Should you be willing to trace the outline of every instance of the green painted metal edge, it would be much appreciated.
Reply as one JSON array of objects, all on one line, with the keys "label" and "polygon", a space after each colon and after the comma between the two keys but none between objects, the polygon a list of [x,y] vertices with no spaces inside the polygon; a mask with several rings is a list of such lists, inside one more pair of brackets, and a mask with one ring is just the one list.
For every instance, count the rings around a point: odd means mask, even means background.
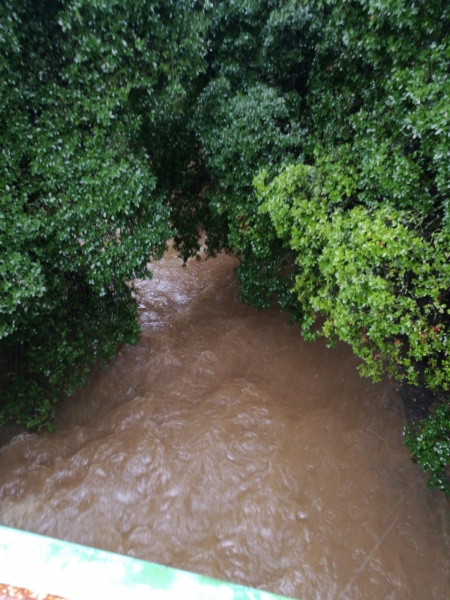
[{"label": "green painted metal edge", "polygon": [[204,600],[282,600],[284,597],[161,565],[27,532],[0,526],[0,583],[28,589],[43,595],[51,594],[74,600],[104,599],[109,600],[187,599]]}]

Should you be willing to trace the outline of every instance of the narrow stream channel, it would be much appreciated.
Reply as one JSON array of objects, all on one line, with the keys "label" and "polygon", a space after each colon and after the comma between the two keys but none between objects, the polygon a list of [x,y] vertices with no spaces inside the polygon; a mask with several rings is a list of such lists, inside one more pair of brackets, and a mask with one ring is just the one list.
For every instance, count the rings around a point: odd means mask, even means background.
[{"label": "narrow stream channel", "polygon": [[354,357],[345,345],[328,350],[323,343],[308,344],[277,310],[257,311],[238,302],[233,259],[223,256],[207,261],[190,261],[185,269],[173,251],[153,267],[154,279],[139,282],[142,339],[138,347],[126,347],[105,372],[97,373],[75,399],[60,406],[56,433],[22,434],[0,449],[0,523],[213,576],[305,600],[371,599],[444,600],[450,599],[448,501],[442,494],[425,490],[426,478],[412,462],[402,443],[403,418],[401,405],[389,383],[374,385],[358,376]]}]

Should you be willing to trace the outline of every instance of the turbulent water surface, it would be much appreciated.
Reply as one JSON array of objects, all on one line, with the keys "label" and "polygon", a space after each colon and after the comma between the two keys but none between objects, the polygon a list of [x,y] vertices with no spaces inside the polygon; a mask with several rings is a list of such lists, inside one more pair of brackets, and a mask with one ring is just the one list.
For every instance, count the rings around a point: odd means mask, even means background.
[{"label": "turbulent water surface", "polygon": [[357,376],[355,359],[344,345],[328,350],[323,343],[307,344],[285,316],[271,310],[257,311],[238,302],[233,260],[224,256],[208,261],[190,261],[185,269],[173,251],[153,267],[154,279],[137,283],[141,299],[142,340],[137,347],[126,347],[105,372],[95,375],[79,396],[61,406],[56,434],[20,434],[0,450],[0,523],[105,549],[304,599],[449,599],[450,591],[448,568],[448,502],[442,494],[425,490],[425,477],[411,461],[401,441],[403,422],[401,405],[388,384],[373,385]]}]

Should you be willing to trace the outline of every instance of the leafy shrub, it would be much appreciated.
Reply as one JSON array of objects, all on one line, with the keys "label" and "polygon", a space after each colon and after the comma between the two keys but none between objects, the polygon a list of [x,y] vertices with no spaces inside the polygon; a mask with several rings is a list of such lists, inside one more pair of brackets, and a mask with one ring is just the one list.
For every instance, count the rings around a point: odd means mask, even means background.
[{"label": "leafy shrub", "polygon": [[[313,338],[320,334],[332,341],[338,339],[347,342],[364,362],[361,371],[377,380],[387,371],[390,375],[410,383],[417,383],[419,367],[425,365],[425,381],[431,389],[450,389],[450,365],[447,352],[448,308],[443,298],[450,286],[448,260],[450,245],[445,233],[436,233],[427,241],[408,226],[410,215],[386,205],[371,209],[358,205],[350,210],[330,209],[327,181],[318,169],[300,164],[286,168],[268,184],[265,171],[254,181],[261,201],[260,212],[269,214],[279,237],[294,251],[298,272],[294,287],[302,315],[301,320],[305,335]],[[315,322],[319,313],[323,318],[319,327]]]},{"label": "leafy shrub", "polygon": [[[56,0],[7,0],[0,5],[0,143],[3,149],[0,159],[0,422],[10,419],[32,426],[43,426],[51,417],[54,400],[82,385],[89,367],[98,359],[108,360],[124,342],[137,340],[136,307],[126,281],[148,274],[148,261],[161,255],[171,234],[170,211],[152,156],[161,153],[142,144],[143,128],[154,129],[167,113],[180,112],[187,89],[203,69],[202,9],[192,0],[116,0],[107,3],[94,0],[72,0],[63,3]],[[166,145],[166,156],[172,151]]]},{"label": "leafy shrub", "polygon": [[416,424],[410,424],[405,430],[405,443],[412,455],[414,462],[418,463],[424,471],[429,473],[428,488],[435,487],[450,495],[450,487],[449,474],[447,470],[450,463],[450,403],[447,399],[440,404],[432,415]]}]

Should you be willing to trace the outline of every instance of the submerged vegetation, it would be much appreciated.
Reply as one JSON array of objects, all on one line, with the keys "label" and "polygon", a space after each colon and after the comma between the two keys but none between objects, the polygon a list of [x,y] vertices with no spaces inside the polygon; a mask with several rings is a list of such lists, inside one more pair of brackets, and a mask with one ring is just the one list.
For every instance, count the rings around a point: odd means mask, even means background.
[{"label": "submerged vegetation", "polygon": [[11,420],[37,428],[51,422],[55,399],[81,386],[93,361],[109,359],[122,344],[137,340],[136,307],[127,282],[148,272],[147,262],[160,256],[171,236],[184,259],[197,253],[199,230],[205,231],[210,254],[224,249],[240,257],[238,279],[243,300],[263,308],[275,299],[301,326],[305,337],[347,342],[361,359],[361,372],[376,381],[386,374],[400,382],[428,387],[439,400],[427,421],[409,427],[404,438],[415,460],[431,474],[430,484],[448,490],[445,470],[449,459],[450,321],[450,4],[439,0],[221,0],[5,0],[0,7],[0,139],[3,149],[0,161],[0,246],[0,422]]}]

